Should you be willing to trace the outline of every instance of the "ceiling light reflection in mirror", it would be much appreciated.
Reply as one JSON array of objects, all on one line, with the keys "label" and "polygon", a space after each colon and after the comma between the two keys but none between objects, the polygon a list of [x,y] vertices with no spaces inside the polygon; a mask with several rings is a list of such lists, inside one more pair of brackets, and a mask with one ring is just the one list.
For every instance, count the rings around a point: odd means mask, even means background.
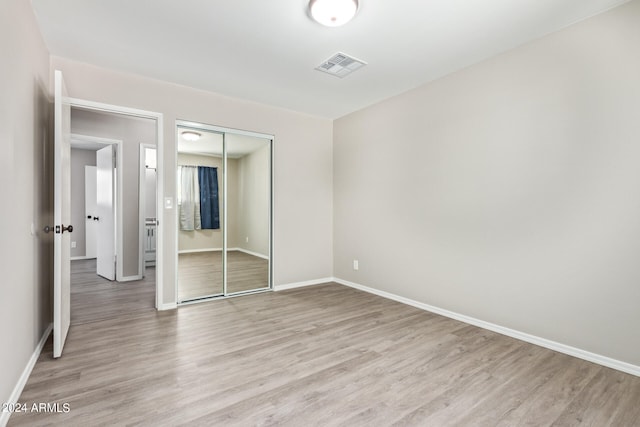
[{"label": "ceiling light reflection in mirror", "polygon": [[[223,156],[223,134],[199,129],[196,131],[179,127],[178,135],[179,133],[177,152],[185,154],[192,154],[219,157]],[[270,140],[237,134],[226,134],[227,150],[227,154],[228,158],[240,158],[257,150],[265,146]],[[187,140],[184,136],[184,132],[194,132],[200,134],[199,140]]]}]

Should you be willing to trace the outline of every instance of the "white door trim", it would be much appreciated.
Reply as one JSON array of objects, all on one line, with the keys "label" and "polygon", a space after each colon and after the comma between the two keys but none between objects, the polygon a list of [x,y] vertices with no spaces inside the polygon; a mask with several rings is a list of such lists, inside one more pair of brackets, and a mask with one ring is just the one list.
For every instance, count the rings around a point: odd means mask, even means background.
[{"label": "white door trim", "polygon": [[175,300],[165,303],[163,296],[163,288],[164,270],[163,261],[164,235],[163,231],[164,219],[164,209],[163,205],[164,195],[164,185],[163,181],[164,173],[163,163],[164,157],[163,126],[163,114],[155,112],[114,105],[75,98],[69,98],[68,102],[74,107],[103,112],[107,112],[151,119],[155,120],[156,126],[157,171],[157,219],[158,223],[156,245],[157,245],[156,262],[156,309],[160,310],[170,308],[175,308]]}]

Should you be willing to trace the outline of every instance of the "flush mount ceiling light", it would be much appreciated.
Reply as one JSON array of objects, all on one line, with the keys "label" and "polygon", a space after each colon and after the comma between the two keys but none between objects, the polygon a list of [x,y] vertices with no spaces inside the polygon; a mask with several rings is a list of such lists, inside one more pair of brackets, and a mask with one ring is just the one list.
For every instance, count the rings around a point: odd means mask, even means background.
[{"label": "flush mount ceiling light", "polygon": [[189,141],[196,141],[200,139],[201,135],[200,133],[193,131],[183,131],[181,134],[184,140]]},{"label": "flush mount ceiling light", "polygon": [[335,27],[343,25],[350,21],[355,15],[358,8],[358,0],[311,0],[309,4],[309,10],[312,18],[319,23],[326,26]]}]

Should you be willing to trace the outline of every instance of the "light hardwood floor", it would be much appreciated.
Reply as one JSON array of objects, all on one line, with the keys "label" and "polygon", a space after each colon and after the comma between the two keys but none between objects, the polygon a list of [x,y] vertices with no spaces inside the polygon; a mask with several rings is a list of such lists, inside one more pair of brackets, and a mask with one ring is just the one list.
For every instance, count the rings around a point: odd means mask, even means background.
[{"label": "light hardwood floor", "polygon": [[71,324],[77,324],[102,320],[121,316],[133,312],[155,310],[155,268],[145,268],[145,279],[137,281],[122,282],[110,281],[101,277],[96,274],[96,259],[88,260],[75,260],[71,262],[70,280],[71,284]]},{"label": "light hardwood floor", "polygon": [[56,414],[13,414],[8,425],[46,425],[83,426],[106,425],[192,426],[265,425],[316,426],[374,426],[397,425],[436,426],[640,426],[640,378],[623,373],[336,284],[328,284],[285,291],[264,293],[188,306],[167,312],[143,311],[125,316],[72,326],[62,359],[52,360],[50,343],[45,347],[19,401],[69,403],[71,412]]},{"label": "light hardwood floor", "polygon": [[[190,253],[179,254],[178,267],[178,298],[180,302],[209,296],[222,295],[223,291],[222,251],[211,251],[210,252]],[[264,259],[239,251],[227,251],[227,289],[228,293],[241,292],[268,287],[268,261]]]}]

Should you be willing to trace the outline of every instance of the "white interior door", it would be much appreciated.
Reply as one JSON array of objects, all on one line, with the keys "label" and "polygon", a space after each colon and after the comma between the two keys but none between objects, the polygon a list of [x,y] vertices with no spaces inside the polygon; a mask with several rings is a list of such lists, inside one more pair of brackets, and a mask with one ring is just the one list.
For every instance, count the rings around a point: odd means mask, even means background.
[{"label": "white interior door", "polygon": [[97,220],[94,218],[98,217],[97,210],[97,200],[96,195],[97,191],[96,174],[96,166],[85,166],[85,221],[86,225],[85,230],[85,243],[86,251],[85,256],[88,258],[96,258],[97,254]]},{"label": "white interior door", "polygon": [[96,201],[98,221],[96,221],[97,225],[97,274],[109,280],[115,280],[116,274],[115,219],[115,197],[114,149],[113,145],[109,145],[96,152]]},{"label": "white interior door", "polygon": [[70,324],[70,238],[69,234],[72,230],[70,223],[70,134],[71,109],[68,100],[68,96],[61,71],[55,70],[54,107],[54,234],[54,324],[53,355],[55,359],[61,356]]}]

